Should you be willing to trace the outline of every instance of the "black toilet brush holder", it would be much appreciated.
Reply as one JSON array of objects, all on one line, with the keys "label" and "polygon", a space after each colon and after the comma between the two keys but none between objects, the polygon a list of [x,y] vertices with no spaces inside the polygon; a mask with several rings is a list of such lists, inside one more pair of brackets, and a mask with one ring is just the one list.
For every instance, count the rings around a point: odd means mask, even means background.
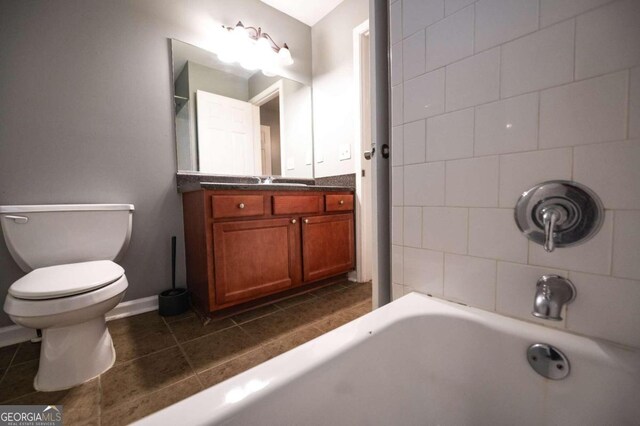
[{"label": "black toilet brush holder", "polygon": [[175,280],[176,250],[176,238],[174,235],[171,240],[172,248],[172,288],[161,292],[158,296],[159,314],[162,316],[169,316],[178,315],[188,310],[190,305],[188,289],[184,288],[176,288]]}]

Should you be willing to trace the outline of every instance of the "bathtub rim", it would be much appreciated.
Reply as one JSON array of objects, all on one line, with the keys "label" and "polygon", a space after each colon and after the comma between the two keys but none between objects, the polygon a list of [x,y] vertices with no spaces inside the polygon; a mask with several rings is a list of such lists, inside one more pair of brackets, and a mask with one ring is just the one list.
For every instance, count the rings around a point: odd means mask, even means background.
[{"label": "bathtub rim", "polygon": [[[601,362],[609,364],[616,360],[623,359],[623,367],[636,369],[640,364],[640,349],[621,345],[601,339],[580,335],[564,330],[529,322],[419,293],[412,292],[369,313],[267,361],[137,421],[134,425],[156,425],[185,422],[187,418],[183,413],[188,413],[188,425],[204,425],[229,418],[239,411],[272,392],[303,376],[330,359],[341,355],[362,342],[375,336],[398,322],[413,318],[432,315],[453,317],[479,323],[498,332],[525,338],[536,342],[540,341],[561,347],[566,353],[597,359]],[[250,389],[252,380],[256,388],[237,401],[227,401],[229,395],[241,395],[239,389]],[[260,382],[268,384],[260,388]]]}]

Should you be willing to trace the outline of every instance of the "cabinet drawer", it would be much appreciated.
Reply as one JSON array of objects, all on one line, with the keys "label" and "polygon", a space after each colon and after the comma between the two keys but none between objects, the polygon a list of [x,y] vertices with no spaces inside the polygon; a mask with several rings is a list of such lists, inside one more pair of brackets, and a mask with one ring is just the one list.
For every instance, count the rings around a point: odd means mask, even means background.
[{"label": "cabinet drawer", "polygon": [[261,216],[265,214],[264,201],[264,197],[260,195],[213,195],[212,197],[213,215],[214,219],[253,216]]},{"label": "cabinet drawer", "polygon": [[303,214],[318,213],[322,211],[323,205],[323,199],[322,195],[291,195],[287,196],[283,195],[273,195],[273,214],[279,215],[280,214]]},{"label": "cabinet drawer", "polygon": [[326,195],[326,212],[339,211],[352,211],[354,208],[354,202],[352,193],[347,195]]}]

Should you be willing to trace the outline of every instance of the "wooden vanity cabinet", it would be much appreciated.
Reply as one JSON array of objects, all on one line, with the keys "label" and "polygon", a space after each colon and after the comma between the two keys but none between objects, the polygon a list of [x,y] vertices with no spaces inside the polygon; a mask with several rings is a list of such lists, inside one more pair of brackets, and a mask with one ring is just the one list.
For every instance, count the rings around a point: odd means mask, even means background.
[{"label": "wooden vanity cabinet", "polygon": [[215,288],[216,303],[224,305],[236,301],[243,301],[289,288],[301,282],[300,242],[300,228],[298,222],[288,218],[242,221],[224,222],[213,225]]},{"label": "wooden vanity cabinet", "polygon": [[335,275],[353,269],[355,262],[354,218],[352,214],[339,214],[335,215],[324,215],[304,218],[302,228],[303,261],[304,281],[313,281]]},{"label": "wooden vanity cabinet", "polygon": [[187,282],[195,305],[204,312],[213,312],[284,292],[288,295],[297,288],[303,291],[305,285],[353,270],[355,266],[355,238],[353,192],[285,191],[201,190],[183,193],[183,201]]}]

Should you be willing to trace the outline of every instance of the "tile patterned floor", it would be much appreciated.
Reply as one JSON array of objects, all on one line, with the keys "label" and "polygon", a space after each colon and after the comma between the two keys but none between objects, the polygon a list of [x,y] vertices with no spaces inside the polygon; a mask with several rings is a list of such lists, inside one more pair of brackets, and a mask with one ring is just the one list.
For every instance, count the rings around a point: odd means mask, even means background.
[{"label": "tile patterned floor", "polygon": [[156,311],[110,322],[109,327],[117,353],[116,365],[100,377],[71,390],[45,393],[34,391],[32,382],[37,370],[40,345],[28,342],[0,349],[0,404],[64,404],[65,424],[76,425],[117,425],[126,424],[163,408],[293,348],[364,314],[371,310],[371,283],[356,284],[345,281],[324,288],[231,317],[210,322],[205,327],[193,312],[174,317],[161,318]]}]

